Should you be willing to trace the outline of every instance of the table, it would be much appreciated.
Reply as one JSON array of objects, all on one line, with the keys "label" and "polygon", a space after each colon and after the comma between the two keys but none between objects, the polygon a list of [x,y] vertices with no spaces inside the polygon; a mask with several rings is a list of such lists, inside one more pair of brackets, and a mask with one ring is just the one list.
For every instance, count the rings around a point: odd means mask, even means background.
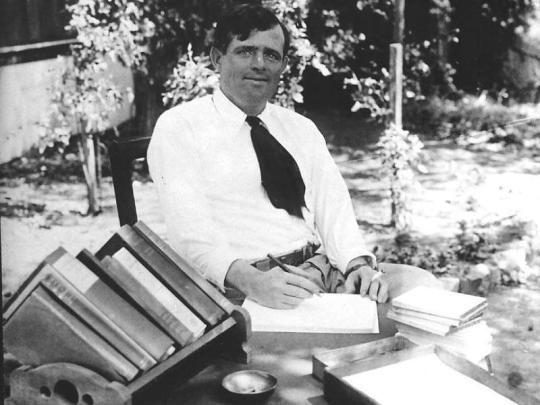
[{"label": "table", "polygon": [[331,334],[254,332],[248,343],[251,348],[252,361],[248,364],[240,364],[222,359],[218,359],[210,366],[181,386],[167,389],[161,393],[163,398],[158,399],[154,397],[151,403],[155,405],[159,404],[170,405],[186,405],[219,404],[228,405],[238,403],[227,397],[221,386],[221,382],[224,376],[232,372],[245,369],[255,369],[267,371],[274,375],[278,380],[278,386],[273,394],[261,403],[268,404],[307,404],[318,405],[327,404],[323,397],[323,384],[311,375],[312,367],[312,355],[317,352],[376,340],[392,336],[397,332],[393,322],[385,316],[390,304],[378,304],[379,324],[380,334]]}]

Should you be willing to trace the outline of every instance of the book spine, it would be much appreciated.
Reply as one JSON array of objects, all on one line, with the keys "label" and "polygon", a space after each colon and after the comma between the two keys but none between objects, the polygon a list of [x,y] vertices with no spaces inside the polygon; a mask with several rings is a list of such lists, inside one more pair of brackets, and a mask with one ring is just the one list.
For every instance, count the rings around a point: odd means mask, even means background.
[{"label": "book spine", "polygon": [[93,329],[129,360],[142,370],[146,370],[158,363],[122,330],[97,308],[80,292],[66,280],[59,274],[54,274],[54,268],[49,274],[42,279],[41,283],[60,300],[64,302],[80,319]]},{"label": "book spine", "polygon": [[152,317],[168,334],[182,346],[184,346],[192,341],[194,337],[193,333],[174,317],[147,288],[136,280],[129,271],[116,260],[110,256],[106,256],[102,261],[103,265],[109,276],[114,282],[128,294],[130,298]]},{"label": "book spine", "polygon": [[421,320],[433,322],[441,325],[448,326],[457,326],[461,323],[455,319],[446,318],[417,311],[412,310],[408,310],[397,308],[393,308],[394,313],[400,316],[409,317]]},{"label": "book spine", "polygon": [[193,333],[195,339],[200,337],[204,331],[206,326],[200,319],[195,316],[187,306],[180,300],[145,267],[132,255],[125,248],[121,248],[113,257],[117,260],[128,270],[141,285],[147,286],[148,290],[156,297],[158,297],[162,305],[180,322]]},{"label": "book spine", "polygon": [[[155,325],[146,317],[117,293],[101,279],[97,279],[95,283],[85,292],[86,297],[105,313],[121,328],[158,361],[164,360],[175,351],[174,341]],[[102,265],[92,253],[84,249],[77,256],[77,262],[80,262],[82,267],[79,271],[90,271],[98,275],[102,275],[106,273]]]},{"label": "book spine", "polygon": [[224,310],[198,287],[196,283],[185,274],[183,269],[176,266],[173,261],[166,258],[160,249],[156,249],[148,243],[146,239],[137,232],[128,226],[124,226],[117,233],[131,253],[148,268],[152,269],[153,273],[157,277],[173,291],[177,297],[181,298],[188,307],[193,312],[208,325],[213,326],[217,324],[226,314]]},{"label": "book spine", "polygon": [[396,314],[392,311],[390,309],[387,313],[387,317],[399,323],[412,326],[442,336],[446,335],[449,332],[450,328],[439,325],[422,323],[412,319],[403,317]]},{"label": "book spine", "polygon": [[[155,233],[142,221],[139,221],[131,227],[140,235],[153,247],[160,252],[186,275],[190,279],[221,308],[226,312],[232,311],[234,305],[214,286],[204,277],[190,265],[169,245]],[[220,313],[218,319],[222,316]]]},{"label": "book spine", "polygon": [[[125,380],[130,381],[137,376],[139,370],[99,336],[89,329],[81,322],[72,316],[49,296],[44,290],[37,289],[31,294],[59,319],[62,319],[65,325],[75,334],[89,345],[103,359],[115,369]],[[71,361],[76,362],[76,358]]]}]

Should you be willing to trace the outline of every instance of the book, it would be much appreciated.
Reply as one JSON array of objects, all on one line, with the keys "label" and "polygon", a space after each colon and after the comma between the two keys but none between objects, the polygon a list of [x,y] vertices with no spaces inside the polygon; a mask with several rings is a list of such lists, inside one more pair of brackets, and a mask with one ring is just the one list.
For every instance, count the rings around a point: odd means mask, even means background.
[{"label": "book", "polygon": [[427,321],[433,322],[439,324],[446,325],[451,327],[454,326],[456,327],[477,318],[482,318],[483,312],[475,314],[475,316],[467,321],[463,321],[454,319],[446,318],[417,311],[407,310],[399,308],[393,307],[392,310],[394,314],[405,317],[409,317],[415,319],[421,319]]},{"label": "book", "polygon": [[91,302],[76,288],[50,265],[48,265],[43,268],[47,273],[41,280],[41,284],[61,301],[87,325],[102,337],[137,367],[144,371],[158,363],[129,336]]},{"label": "book", "polygon": [[388,318],[400,323],[405,324],[442,336],[449,334],[461,329],[479,322],[482,320],[482,316],[477,316],[465,322],[458,322],[457,326],[453,325],[454,321],[451,323],[447,323],[444,318],[441,322],[435,318],[431,319],[426,319],[420,315],[411,315],[403,311],[399,312],[392,308],[386,313]]},{"label": "book", "polygon": [[[107,255],[102,261],[109,277],[126,292],[128,296],[157,322],[175,341],[184,346],[194,341],[203,334],[206,325],[200,320],[141,264],[137,260],[131,261],[126,255],[127,251],[123,249],[116,253],[114,258]],[[116,259],[121,259],[127,265],[125,266]]]},{"label": "book", "polygon": [[250,314],[253,331],[288,332],[331,333],[379,333],[376,302],[356,294],[323,294],[303,300],[297,307],[290,309],[276,309],[263,306],[247,298],[242,305]]},{"label": "book", "polygon": [[[225,317],[226,313],[220,306],[199,288],[192,278],[187,275],[190,269],[187,265],[180,268],[164,254],[162,249],[153,244],[149,240],[148,229],[143,227],[136,231],[128,226],[124,226],[114,235],[122,240],[122,244],[142,263],[164,284],[179,298],[183,300],[184,304],[204,322],[210,326],[214,326]],[[143,232],[148,235],[148,238],[142,235]]]},{"label": "book", "polygon": [[[139,221],[131,227],[140,235],[153,247],[164,255],[192,281],[221,308],[227,311],[231,311],[234,306],[220,291],[188,263],[169,245],[154,232],[142,221]],[[219,321],[227,314],[221,314],[221,312],[215,310],[215,307],[211,307],[210,312],[216,311],[215,318]],[[183,283],[182,279],[177,281]]]},{"label": "book", "polygon": [[175,342],[165,333],[156,326],[145,316],[135,308],[131,304],[96,275],[104,273],[101,263],[89,251],[84,249],[78,254],[77,259],[67,260],[69,256],[64,257],[64,265],[55,264],[63,275],[69,278],[72,274],[75,280],[87,280],[84,287],[79,284],[79,288],[87,298],[130,336],[146,351],[156,360],[161,361],[169,357],[175,350]]},{"label": "book", "polygon": [[53,262],[66,253],[66,249],[59,247],[49,254],[23,282],[6,303],[3,309],[3,313],[2,316],[5,323],[23,302],[27,297],[39,284],[43,268],[49,263]]},{"label": "book", "polygon": [[68,362],[81,365],[90,369],[113,381],[128,382],[132,380],[139,374],[139,370],[103,339],[89,328],[60,303],[55,300],[42,286],[38,286],[24,301],[17,309],[4,326],[4,349],[13,355],[24,364],[33,365],[60,362]]},{"label": "book", "polygon": [[488,327],[485,321],[481,321],[473,325],[446,336],[435,335],[424,330],[412,327],[409,325],[397,323],[397,328],[400,335],[419,345],[425,345],[434,344],[442,347],[464,357],[474,363],[479,363],[491,353],[492,347],[492,337]]},{"label": "book", "polygon": [[420,286],[413,289],[397,297],[392,300],[392,307],[407,310],[415,311],[453,320],[464,321],[474,317],[483,311],[487,306],[487,301],[485,298],[438,289]]}]

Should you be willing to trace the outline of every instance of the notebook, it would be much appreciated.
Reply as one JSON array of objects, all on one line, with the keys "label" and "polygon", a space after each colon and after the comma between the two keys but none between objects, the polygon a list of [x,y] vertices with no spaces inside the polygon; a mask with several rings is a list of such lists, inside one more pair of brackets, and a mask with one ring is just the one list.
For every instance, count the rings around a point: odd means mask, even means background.
[{"label": "notebook", "polygon": [[376,302],[360,295],[348,294],[322,294],[318,296],[314,296],[305,300],[297,307],[293,309],[276,309],[263,306],[249,299],[244,300],[243,306],[250,314],[253,331],[278,332],[334,333],[379,333]]}]

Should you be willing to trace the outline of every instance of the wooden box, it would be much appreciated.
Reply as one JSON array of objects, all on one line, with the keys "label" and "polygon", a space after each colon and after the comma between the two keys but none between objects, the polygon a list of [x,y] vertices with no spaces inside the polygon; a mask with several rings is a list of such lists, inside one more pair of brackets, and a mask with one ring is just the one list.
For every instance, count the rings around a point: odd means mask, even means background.
[{"label": "wooden box", "polygon": [[[381,405],[399,403],[435,404],[450,403],[452,394],[459,395],[463,404],[491,403],[530,405],[540,405],[540,401],[517,389],[511,387],[496,378],[480,367],[448,351],[436,346],[405,347],[400,350],[391,350],[385,354],[380,351],[379,342],[365,344],[374,347],[362,349],[366,353],[373,349],[375,354],[361,360],[325,370],[323,381],[325,399],[332,404],[354,404]],[[438,379],[444,389],[438,390],[438,384],[430,383],[430,377],[439,376],[437,367],[423,367],[418,374],[403,372],[404,368],[393,372],[400,377],[386,379],[385,376],[393,376],[381,372],[386,366],[403,365],[408,361],[421,359],[424,356],[432,356],[428,359],[436,359],[434,364],[442,363],[442,370],[449,370],[451,375],[456,375],[458,379]],[[370,377],[358,380],[353,378],[369,375]],[[404,391],[400,391],[400,385]]]}]

